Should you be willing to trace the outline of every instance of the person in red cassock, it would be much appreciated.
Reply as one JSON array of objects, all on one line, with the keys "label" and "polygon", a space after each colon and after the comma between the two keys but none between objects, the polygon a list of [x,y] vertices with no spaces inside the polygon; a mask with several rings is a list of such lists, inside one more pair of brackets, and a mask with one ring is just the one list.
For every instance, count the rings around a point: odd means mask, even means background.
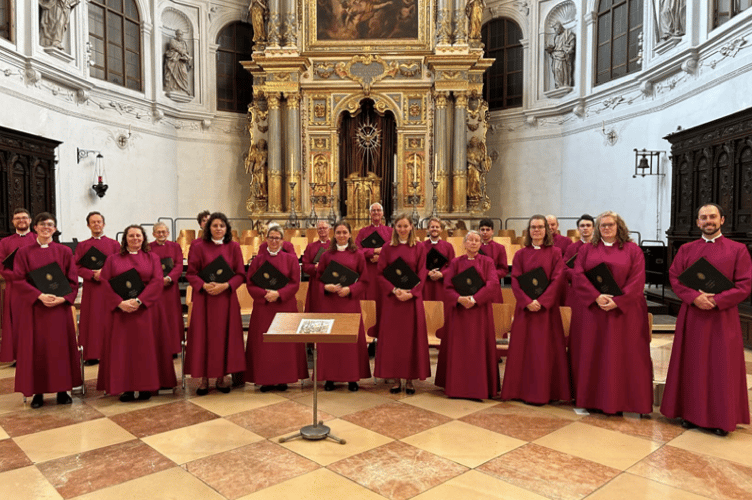
[{"label": "person in red cassock", "polygon": [[[441,349],[446,352],[446,373],[444,386],[446,395],[450,397],[474,399],[483,399],[495,397],[499,393],[500,380],[497,358],[492,303],[498,279],[493,261],[489,257],[477,254],[482,244],[480,233],[470,230],[463,238],[467,254],[453,259],[445,273],[445,297],[448,303],[453,304],[448,332],[442,343]],[[452,278],[465,271],[473,266],[486,284],[474,294],[461,296],[455,287]]]},{"label": "person in red cassock", "polygon": [[317,271],[320,261],[313,263],[316,257],[322,249],[325,251],[330,248],[329,229],[329,223],[325,220],[319,220],[317,223],[317,234],[319,239],[314,242],[308,244],[302,257],[302,269],[309,277],[309,282],[306,297],[305,312],[321,312],[319,309],[319,302],[321,295],[318,289]]},{"label": "person in red cassock", "polygon": [[[186,277],[192,289],[193,310],[187,334],[186,359],[186,372],[202,379],[196,394],[202,396],[209,393],[209,378],[216,378],[216,389],[222,393],[229,393],[232,387],[225,379],[225,375],[245,370],[242,321],[236,290],[245,280],[242,254],[238,243],[232,240],[231,225],[224,213],[216,212],[210,215],[202,239],[190,247]],[[206,281],[199,276],[200,272],[220,257],[225,261],[234,274],[230,279],[224,282]]]},{"label": "person in red cassock", "polygon": [[[335,239],[331,244],[329,250],[322,255],[317,271],[318,276],[316,293],[318,297],[318,312],[327,313],[361,313],[360,302],[368,286],[368,278],[364,256],[353,243],[350,226],[347,222],[341,221],[335,225],[334,232]],[[318,345],[318,378],[326,380],[324,388],[328,391],[335,389],[335,382],[348,382],[348,390],[358,391],[358,380],[371,377],[371,373],[364,328],[361,320],[357,340],[353,343],[322,343]],[[332,284],[324,284],[319,280],[332,260],[359,274],[359,278],[354,284],[344,287]]]},{"label": "person in red cassock", "polygon": [[164,222],[156,222],[153,227],[153,235],[155,239],[150,245],[151,252],[157,256],[160,260],[171,259],[174,266],[165,276],[166,264],[162,263],[163,275],[163,292],[160,299],[160,304],[164,313],[164,330],[160,334],[160,341],[171,354],[181,353],[181,343],[184,337],[185,327],[183,317],[182,306],[178,282],[183,272],[183,256],[181,246],[169,240],[169,229]]},{"label": "person in red cassock", "polygon": [[[683,426],[688,428],[697,426],[709,429],[722,436],[736,429],[737,424],[750,424],[750,418],[743,344],[738,305],[748,297],[752,288],[752,264],[749,253],[744,245],[730,240],[721,234],[721,227],[725,221],[721,207],[715,204],[706,204],[698,210],[697,226],[702,230],[702,239],[682,245],[673,261],[669,273],[672,289],[682,301],[677,323],[661,410],[669,418],[681,417]],[[679,280],[680,274],[700,258],[704,258],[733,283],[733,288],[717,294],[707,293],[689,288]]]},{"label": "person in red cassock", "polygon": [[567,237],[560,234],[559,229],[559,225],[557,217],[553,215],[547,215],[546,219],[552,235],[554,247],[558,248],[563,256],[567,249],[572,243],[571,239]]},{"label": "person in red cassock", "polygon": [[[83,287],[80,310],[79,323],[79,344],[84,348],[84,358],[87,365],[95,365],[101,357],[104,338],[107,333],[106,326],[108,312],[104,305],[104,286],[100,278],[101,268],[95,271],[78,264],[78,275],[83,281]],[[106,256],[117,254],[120,250],[120,243],[104,235],[105,220],[103,215],[98,212],[90,212],[85,219],[93,237],[79,243],[76,247],[74,262],[79,263],[90,248],[94,247]]]},{"label": "person in red cassock", "polygon": [[[56,228],[56,217],[43,211],[34,218],[36,237],[32,244],[20,247],[14,261],[14,292],[18,301],[18,315],[13,319],[18,337],[17,364],[15,376],[15,390],[27,397],[34,395],[31,407],[38,408],[43,406],[43,393],[57,393],[57,404],[69,404],[73,401],[67,391],[82,384],[74,322],[71,309],[77,294],[78,279],[71,249],[51,240]],[[28,281],[30,273],[52,263],[56,263],[67,279],[71,292],[64,296],[43,293]]]},{"label": "person in red cassock", "polygon": [[[246,352],[246,364],[245,381],[259,385],[262,392],[274,390],[286,391],[289,383],[308,378],[307,360],[303,343],[276,343],[264,342],[263,335],[268,329],[277,313],[282,312],[298,312],[295,296],[300,284],[300,266],[295,256],[282,250],[283,235],[279,226],[270,228],[267,232],[267,248],[256,256],[249,267],[246,279],[246,286],[254,302],[253,312],[250,319]],[[288,283],[278,290],[264,289],[254,283],[252,277],[267,261],[289,279]]]},{"label": "person in red cassock", "polygon": [[[563,328],[559,307],[564,279],[564,263],[559,249],[553,246],[553,238],[544,215],[535,215],[530,218],[524,247],[514,255],[512,271],[512,289],[516,299],[516,304],[510,336],[510,343],[501,395],[502,399],[518,399],[531,404],[540,405],[555,401],[569,401],[571,397],[568,365]],[[520,285],[520,277],[539,268],[543,269],[549,284],[535,300],[527,294]]]},{"label": "person in red cassock", "polygon": [[574,266],[574,261],[571,268],[566,264],[569,260],[576,256],[583,245],[591,242],[594,228],[594,218],[588,214],[583,214],[577,222],[577,226],[580,234],[581,239],[567,246],[563,256],[563,260],[565,264],[564,272],[565,272],[566,284],[564,288],[564,305],[571,306],[571,285]]},{"label": "person in red cassock", "polygon": [[501,289],[501,282],[508,273],[509,267],[505,247],[497,242],[493,241],[494,229],[494,222],[490,219],[482,219],[479,223],[479,229],[478,231],[481,236],[482,242],[481,248],[479,253],[488,256],[493,260],[497,273],[497,286],[495,287],[493,303],[503,303],[503,299]]},{"label": "person in red cassock", "polygon": [[[597,217],[592,243],[581,247],[576,261],[573,278],[573,290],[575,295],[570,344],[572,377],[574,385],[576,406],[601,411],[607,414],[617,414],[625,411],[647,415],[651,413],[653,396],[652,385],[653,376],[646,300],[644,296],[645,266],[642,250],[629,238],[627,225],[618,214],[608,211]],[[601,293],[584,274],[604,262],[623,294],[618,296]]]},{"label": "person in red cassock", "polygon": [[[424,285],[427,277],[425,248],[417,242],[412,222],[405,213],[397,218],[390,242],[382,247],[377,268],[382,307],[378,312],[381,316],[375,363],[375,377],[397,380],[389,392],[398,394],[401,390],[401,379],[406,379],[405,390],[407,394],[415,394],[413,379],[424,380],[430,376],[430,367],[426,325],[422,294]],[[419,277],[420,283],[409,290],[402,289],[389,282],[383,275],[385,269],[395,262],[400,257]]]},{"label": "person in red cassock", "polygon": [[373,203],[369,210],[371,221],[371,225],[363,228],[358,232],[355,242],[356,246],[361,249],[365,257],[369,284],[364,299],[369,300],[374,300],[376,304],[376,324],[365,333],[372,337],[377,337],[380,330],[379,326],[382,315],[381,304],[382,296],[378,282],[378,271],[377,271],[380,254],[383,248],[365,248],[361,242],[375,232],[377,232],[385,242],[385,246],[391,240],[393,229],[383,224],[383,206],[379,203]]}]

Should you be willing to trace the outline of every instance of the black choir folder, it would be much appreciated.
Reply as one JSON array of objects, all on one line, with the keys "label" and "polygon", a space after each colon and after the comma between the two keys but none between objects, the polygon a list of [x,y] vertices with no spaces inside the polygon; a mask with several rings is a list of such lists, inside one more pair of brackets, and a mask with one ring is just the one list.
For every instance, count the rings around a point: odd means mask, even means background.
[{"label": "black choir folder", "polygon": [[384,269],[383,275],[394,287],[405,290],[410,290],[420,283],[420,279],[417,275],[400,256],[396,260]]},{"label": "black choir folder", "polygon": [[109,279],[109,282],[114,292],[120,296],[123,300],[127,300],[137,298],[140,293],[144,290],[145,285],[141,279],[139,273],[133,268]]},{"label": "black choir folder", "polygon": [[15,257],[18,251],[18,248],[17,248],[11,252],[4,260],[3,258],[2,264],[5,269],[13,270]]},{"label": "black choir folder", "polygon": [[431,248],[428,253],[426,259],[426,267],[428,270],[441,269],[448,261],[447,257],[440,252],[434,248]]},{"label": "black choir folder", "polygon": [[594,287],[602,294],[617,296],[623,295],[623,292],[615,281],[612,274],[605,263],[603,262],[585,272],[585,275]]},{"label": "black choir folder", "polygon": [[575,262],[578,254],[577,253],[575,254],[567,260],[565,264],[571,269],[574,268]]},{"label": "black choir folder", "polygon": [[28,273],[28,278],[31,284],[41,292],[47,294],[63,297],[73,292],[65,274],[56,262],[53,262]]},{"label": "black choir folder", "polygon": [[543,268],[540,266],[517,277],[518,283],[523,292],[531,299],[535,300],[543,294],[549,285],[549,281]]},{"label": "black choir folder", "polygon": [[100,270],[103,266],[107,256],[93,245],[80,259],[77,264],[81,267],[91,270]]},{"label": "black choir folder", "polygon": [[456,291],[462,296],[471,296],[478,292],[485,284],[485,282],[478,272],[475,267],[469,267],[468,269],[452,277],[452,283],[454,286]]},{"label": "black choir folder", "polygon": [[163,277],[167,276],[174,268],[175,264],[174,265],[174,261],[171,257],[167,257],[160,260],[163,273]]},{"label": "black choir folder", "polygon": [[279,290],[285,286],[289,282],[289,278],[286,276],[268,261],[265,261],[260,267],[251,277],[251,281],[257,286],[266,290]]},{"label": "black choir folder", "polygon": [[327,247],[323,246],[321,246],[317,252],[313,260],[313,263],[316,264],[320,261],[320,259],[323,254],[327,249]]},{"label": "black choir folder", "polygon": [[698,291],[702,289],[702,292],[716,294],[733,288],[735,284],[704,258],[705,257],[701,257],[681,273],[678,278],[681,283],[688,287]]},{"label": "black choir folder", "polygon": [[361,241],[361,245],[365,248],[378,248],[382,247],[385,243],[385,241],[377,231],[373,231],[369,236],[365,238]]},{"label": "black choir folder", "polygon": [[348,287],[353,285],[359,278],[359,274],[340,263],[335,261],[331,261],[322,274],[320,281],[325,284],[341,285],[343,287]]},{"label": "black choir folder", "polygon": [[234,272],[230,267],[224,258],[220,255],[205,267],[198,273],[198,277],[207,283],[213,282],[216,283],[225,283],[234,276]]}]

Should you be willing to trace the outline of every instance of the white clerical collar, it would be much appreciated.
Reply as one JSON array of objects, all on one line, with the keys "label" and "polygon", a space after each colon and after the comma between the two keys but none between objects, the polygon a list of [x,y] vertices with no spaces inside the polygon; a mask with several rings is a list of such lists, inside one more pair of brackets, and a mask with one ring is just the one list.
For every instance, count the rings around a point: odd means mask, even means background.
[{"label": "white clerical collar", "polygon": [[591,242],[585,240],[581,238],[581,240],[580,240],[583,244],[587,244]]},{"label": "white clerical collar", "polygon": [[540,250],[541,248],[541,246],[537,246],[534,244],[532,244],[533,249],[536,250]]},{"label": "white clerical collar", "polygon": [[348,244],[342,245],[337,244],[336,247],[338,251],[345,251],[348,247],[349,246]]},{"label": "white clerical collar", "polygon": [[604,245],[608,247],[612,247],[614,245],[615,241],[610,243],[602,239],[603,240],[601,240]]},{"label": "white clerical collar", "polygon": [[24,232],[17,232],[16,234],[20,236],[21,237],[23,237],[29,234],[30,232],[30,230],[28,230]]},{"label": "white clerical collar", "polygon": [[322,244],[326,244],[329,240],[328,239],[324,240],[319,239],[321,240],[318,241]]},{"label": "white clerical collar", "polygon": [[434,245],[438,243],[440,240],[441,242],[440,238],[438,238],[435,240],[434,240],[431,238],[429,238],[432,244]]},{"label": "white clerical collar", "polygon": [[136,251],[132,251],[128,250],[128,253],[132,255],[136,255],[140,252],[138,250]]},{"label": "white clerical collar", "polygon": [[40,246],[42,248],[47,248],[49,247],[49,243],[45,244],[42,244],[37,237],[37,242]]},{"label": "white clerical collar", "polygon": [[716,237],[712,238],[708,238],[704,236],[706,235],[702,235],[702,239],[706,241],[704,242],[709,242],[714,243],[723,235],[719,233]]},{"label": "white clerical collar", "polygon": [[165,245],[166,241],[166,240],[163,242],[159,242],[159,240],[155,240],[155,244],[156,243],[161,246]]},{"label": "white clerical collar", "polygon": [[400,240],[402,239],[398,240],[400,244],[407,244],[407,240]]},{"label": "white clerical collar", "polygon": [[280,249],[274,252],[272,251],[267,247],[267,249],[268,253],[272,256],[274,256],[278,255],[281,250],[281,246]]},{"label": "white clerical collar", "polygon": [[99,240],[101,240],[103,236],[103,235],[101,236],[92,236],[92,239]]},{"label": "white clerical collar", "polygon": [[223,239],[217,240],[212,238],[212,242],[216,245],[220,245],[223,244]]}]

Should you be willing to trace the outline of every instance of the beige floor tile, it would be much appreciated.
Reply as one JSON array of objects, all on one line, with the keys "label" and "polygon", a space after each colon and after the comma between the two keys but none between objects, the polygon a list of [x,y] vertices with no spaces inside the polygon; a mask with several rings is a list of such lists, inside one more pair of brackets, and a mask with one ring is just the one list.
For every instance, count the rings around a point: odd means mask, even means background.
[{"label": "beige floor tile", "polygon": [[659,444],[646,439],[631,436],[607,429],[599,428],[578,422],[573,423],[535,441],[533,443],[582,458],[623,471],[659,448]]},{"label": "beige floor tile", "polygon": [[462,499],[485,500],[542,500],[546,498],[535,493],[502,481],[480,472],[471,470],[423,493],[412,498],[412,500],[455,500]]},{"label": "beige floor tile", "polygon": [[521,402],[515,401],[509,401],[508,404],[516,405],[529,410],[545,413],[557,417],[575,421],[584,417],[575,413],[574,406],[567,404],[549,405],[537,406],[527,405]]},{"label": "beige floor tile", "polygon": [[170,403],[184,399],[179,396],[166,395],[160,396],[155,395],[147,401],[138,401],[126,403],[119,402],[118,396],[99,396],[92,398],[85,398],[83,401],[108,417],[125,413],[135,410],[145,409]]},{"label": "beige floor tile", "polygon": [[0,474],[0,485],[2,485],[2,494],[3,498],[15,500],[58,500],[63,498],[35,466],[30,466],[1,473]]},{"label": "beige floor tile", "polygon": [[628,473],[623,473],[615,478],[595,492],[587,497],[588,500],[650,500],[654,499],[669,500],[703,500],[707,498],[684,490],[679,489],[648,479]]},{"label": "beige floor tile", "polygon": [[0,440],[5,439],[7,439],[9,436],[0,426]]},{"label": "beige floor tile", "polygon": [[240,498],[237,500],[271,500],[290,499],[303,500],[336,499],[383,500],[382,496],[375,493],[340,475],[326,469],[319,469]]},{"label": "beige floor tile", "polygon": [[[525,444],[526,442],[463,422],[457,421],[452,421],[403,439],[402,441],[416,447],[466,466],[472,468],[500,455]],[[471,447],[467,443],[483,443],[483,445]]]},{"label": "beige floor tile", "polygon": [[15,377],[15,367],[11,367],[11,363],[0,363],[0,379]]},{"label": "beige floor tile", "polygon": [[241,389],[234,389],[230,394],[222,394],[213,392],[205,397],[192,398],[190,402],[221,416],[226,416],[282,402],[289,400],[274,393],[261,393],[257,391],[251,386],[247,385],[245,390]]},{"label": "beige floor tile", "polygon": [[43,462],[135,439],[133,435],[108,419],[98,419],[13,438],[18,445],[34,463]]},{"label": "beige floor tile", "polygon": [[166,499],[215,500],[225,500],[225,498],[210,487],[180,467],[177,467],[133,480],[77,497],[76,500],[129,500],[152,499]]},{"label": "beige floor tile", "polygon": [[[392,402],[394,400],[366,391],[360,391],[355,393],[348,391],[336,391],[328,392],[320,391],[318,394],[318,409],[335,416],[339,417],[387,403]],[[312,392],[292,399],[301,404],[307,405],[312,407],[313,403],[312,396]]]},{"label": "beige floor tile", "polygon": [[178,464],[182,464],[217,453],[226,451],[259,441],[262,437],[239,426],[223,419],[216,419],[210,421],[143,438],[142,440],[152,447]]},{"label": "beige floor tile", "polygon": [[[346,444],[342,445],[330,440],[312,441],[297,439],[283,443],[281,445],[307,458],[325,466],[342,459],[367,451],[392,441],[392,439],[343,420],[335,419],[326,422],[333,435],[346,440]],[[276,438],[271,441],[277,442]]]},{"label": "beige floor tile", "polygon": [[751,374],[747,374],[746,376],[747,382],[747,387],[748,389],[752,389],[752,376]]},{"label": "beige floor tile", "polygon": [[490,400],[485,400],[481,403],[463,399],[451,399],[447,397],[442,393],[437,392],[435,393],[424,393],[401,400],[401,402],[431,411],[453,418],[460,418],[470,414],[498,404],[498,401]]},{"label": "beige floor tile", "polygon": [[695,429],[686,432],[666,444],[695,453],[702,454],[733,461],[747,466],[752,468],[752,434],[736,432],[730,433],[725,437],[721,437],[702,430]]},{"label": "beige floor tile", "polygon": [[10,394],[0,395],[0,414],[23,410],[29,408],[28,404],[31,402],[31,398],[29,398],[27,406],[23,404],[23,396],[19,393],[12,393]]}]

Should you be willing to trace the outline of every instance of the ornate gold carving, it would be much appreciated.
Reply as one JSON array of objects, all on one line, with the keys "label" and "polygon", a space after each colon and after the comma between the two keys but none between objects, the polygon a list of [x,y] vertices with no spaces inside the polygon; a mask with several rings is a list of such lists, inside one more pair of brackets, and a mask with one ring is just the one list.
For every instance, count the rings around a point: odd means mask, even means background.
[{"label": "ornate gold carving", "polygon": [[420,72],[421,66],[420,64],[416,62],[409,65],[404,63],[399,64],[399,72],[402,76],[409,77],[414,77]]},{"label": "ornate gold carving", "polygon": [[452,208],[454,212],[466,212],[466,179],[465,172],[461,171],[454,171],[453,176],[453,181],[452,186],[453,192],[452,196],[453,204]]},{"label": "ornate gold carving", "polygon": [[412,103],[409,107],[409,115],[412,117],[416,117],[421,115],[421,108],[420,104],[416,103]]},{"label": "ornate gold carving", "polygon": [[369,219],[369,208],[372,203],[381,201],[381,195],[380,186],[381,178],[372,172],[368,172],[365,177],[360,177],[356,171],[346,178],[346,182],[347,198],[346,202],[347,206],[348,219],[355,219],[355,222],[361,221],[361,223]]},{"label": "ornate gold carving", "polygon": [[323,63],[316,63],[314,66],[314,75],[318,77],[323,79],[327,79],[331,77],[335,73],[334,64],[329,62]]},{"label": "ornate gold carving", "polygon": [[271,92],[273,93],[266,93],[267,97],[268,107],[271,110],[275,110],[280,109],[280,100],[281,98],[280,93]]},{"label": "ornate gold carving", "polygon": [[286,96],[288,109],[299,109],[299,105],[300,103],[301,97],[299,93],[287,93]]},{"label": "ornate gold carving", "polygon": [[453,70],[449,71],[444,71],[440,72],[440,79],[443,80],[457,80],[461,78],[463,74],[462,71],[456,70]]},{"label": "ornate gold carving", "polygon": [[[340,62],[336,64],[335,69],[336,74],[344,79],[347,78],[361,85],[366,95],[370,95],[370,90],[372,85],[380,81],[388,76],[393,78],[399,70],[397,62],[393,61],[389,63],[385,62],[379,55],[370,54],[366,55],[357,55],[353,57],[347,62]],[[378,68],[369,68],[376,63],[382,67],[380,73]]]},{"label": "ornate gold carving", "polygon": [[423,147],[423,143],[422,138],[416,137],[411,137],[407,139],[408,143],[408,148],[413,150],[418,149],[422,149]]},{"label": "ornate gold carving", "polygon": [[328,143],[327,138],[317,137],[313,139],[313,148],[322,150],[324,149],[328,149]]},{"label": "ornate gold carving", "polygon": [[435,92],[434,95],[435,102],[437,110],[438,109],[445,109],[447,105],[448,92]]},{"label": "ornate gold carving", "polygon": [[314,116],[317,118],[325,118],[326,116],[326,104],[324,103],[318,103],[314,104]]},{"label": "ornate gold carving", "polygon": [[246,174],[251,174],[250,189],[250,194],[247,200],[246,205],[247,210],[253,214],[257,214],[265,211],[267,207],[267,165],[268,153],[266,140],[261,139],[256,143],[252,143],[245,161],[245,168]]},{"label": "ornate gold carving", "polygon": [[463,92],[455,92],[455,106],[461,108],[467,108],[468,102],[468,98],[467,93]]},{"label": "ornate gold carving", "polygon": [[269,195],[268,200],[268,211],[275,213],[280,213],[282,210],[282,202],[281,198],[282,188],[282,176],[280,172],[270,171],[268,177],[269,186],[268,191]]},{"label": "ornate gold carving", "polygon": [[471,212],[484,212],[490,208],[490,201],[486,191],[486,176],[491,167],[491,159],[486,153],[486,147],[484,142],[479,137],[475,136],[471,138],[467,147],[467,194],[468,206]]}]

